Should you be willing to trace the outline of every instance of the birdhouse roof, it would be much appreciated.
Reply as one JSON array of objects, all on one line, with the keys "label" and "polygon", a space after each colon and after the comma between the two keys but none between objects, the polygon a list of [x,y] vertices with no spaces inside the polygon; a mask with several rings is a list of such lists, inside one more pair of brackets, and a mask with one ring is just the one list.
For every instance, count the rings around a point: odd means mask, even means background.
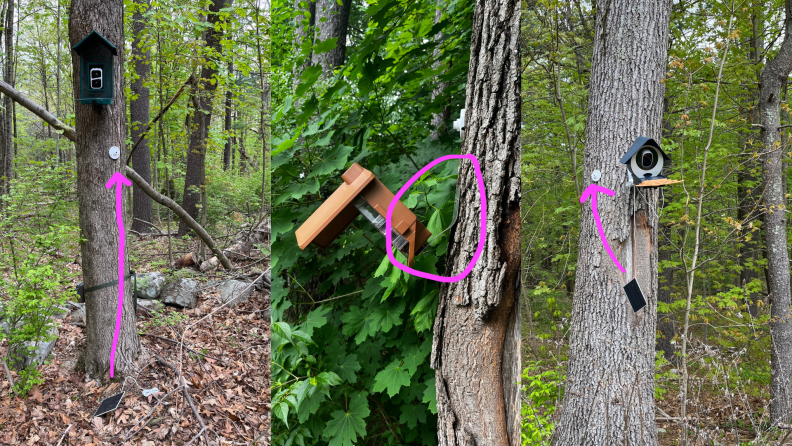
[{"label": "birdhouse roof", "polygon": [[630,147],[620,160],[621,163],[625,164],[629,163],[629,162],[632,157],[640,148],[648,145],[657,148],[661,155],[662,155],[665,162],[669,162],[672,160],[665,153],[660,146],[654,139],[647,137],[639,136],[636,140]]},{"label": "birdhouse roof", "polygon": [[114,56],[117,56],[117,51],[116,47],[112,44],[100,34],[95,31],[93,31],[84,38],[72,48],[78,54],[82,54],[86,50],[91,47],[95,45],[99,44],[103,45],[109,49]]}]

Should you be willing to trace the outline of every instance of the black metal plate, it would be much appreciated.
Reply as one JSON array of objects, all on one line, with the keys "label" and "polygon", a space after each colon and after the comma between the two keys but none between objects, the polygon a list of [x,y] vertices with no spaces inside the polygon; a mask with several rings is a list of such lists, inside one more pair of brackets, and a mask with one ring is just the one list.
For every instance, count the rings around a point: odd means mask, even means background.
[{"label": "black metal plate", "polygon": [[636,279],[632,279],[628,284],[623,287],[626,293],[630,303],[635,313],[647,305],[644,296]]},{"label": "black metal plate", "polygon": [[116,409],[120,403],[121,400],[125,392],[122,392],[118,394],[110,397],[103,400],[96,412],[93,416],[95,417],[103,415]]}]

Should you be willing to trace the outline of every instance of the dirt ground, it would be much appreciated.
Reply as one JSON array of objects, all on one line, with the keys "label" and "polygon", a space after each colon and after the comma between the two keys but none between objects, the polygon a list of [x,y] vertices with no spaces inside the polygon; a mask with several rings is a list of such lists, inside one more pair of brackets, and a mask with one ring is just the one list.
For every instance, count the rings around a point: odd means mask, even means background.
[{"label": "dirt ground", "polygon": [[[140,339],[150,358],[135,379],[127,378],[123,389],[125,394],[118,408],[104,416],[92,417],[102,400],[120,392],[122,383],[99,385],[74,370],[78,356],[85,343],[84,328],[71,324],[71,317],[59,321],[59,337],[52,355],[41,368],[46,383],[33,388],[25,399],[14,397],[4,373],[0,382],[0,445],[75,445],[86,446],[107,445],[183,445],[192,440],[202,429],[191,408],[180,391],[167,395],[178,386],[175,372],[155,359],[159,357],[178,367],[179,361],[179,345],[161,338],[178,340],[185,329],[220,306],[219,292],[214,286],[225,277],[265,270],[269,264],[266,254],[254,249],[247,260],[233,264],[238,270],[226,273],[221,270],[209,275],[182,270],[177,274],[190,276],[202,285],[202,292],[195,309],[166,308],[164,314],[155,320],[139,309],[138,328]],[[206,356],[202,359],[184,349],[182,374],[187,384],[191,398],[205,425],[209,440],[214,445],[267,445],[270,425],[270,296],[267,290],[253,292],[248,301],[239,304],[233,309],[225,307],[188,331],[184,345]],[[139,272],[161,271],[168,258],[166,236],[132,240],[130,257],[137,260],[133,267]],[[174,240],[174,251],[197,251],[197,240]],[[160,391],[146,398],[141,391],[155,387]],[[203,438],[196,438],[191,444],[202,444]]]}]

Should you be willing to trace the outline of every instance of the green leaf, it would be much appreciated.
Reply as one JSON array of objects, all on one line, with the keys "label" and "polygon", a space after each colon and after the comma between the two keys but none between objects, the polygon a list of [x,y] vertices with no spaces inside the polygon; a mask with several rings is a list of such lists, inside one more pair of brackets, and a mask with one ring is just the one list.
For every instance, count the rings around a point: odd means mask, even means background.
[{"label": "green leaf", "polygon": [[374,333],[378,330],[387,333],[392,327],[401,325],[403,321],[401,320],[400,315],[404,310],[406,303],[403,299],[394,305],[388,306],[382,305],[378,305],[372,314],[372,327],[374,327]]},{"label": "green leaf", "polygon": [[318,192],[320,186],[318,180],[314,178],[303,183],[301,182],[295,182],[280,192],[282,193],[273,201],[273,205],[278,205],[289,199],[298,199],[306,194]]},{"label": "green leaf", "polygon": [[285,400],[279,402],[274,405],[272,409],[275,416],[283,420],[288,428],[288,420],[289,406]]},{"label": "green leaf", "polygon": [[357,372],[362,368],[357,360],[357,354],[344,355],[333,370],[335,372],[343,379],[352,384],[354,384],[357,380]]},{"label": "green leaf", "polygon": [[337,43],[338,37],[333,37],[323,41],[319,41],[319,43],[315,44],[313,49],[315,54],[320,54],[331,51],[337,47]]},{"label": "green leaf", "polygon": [[307,315],[306,321],[303,325],[302,328],[309,336],[313,336],[313,332],[314,328],[320,328],[327,323],[327,319],[325,316],[330,312],[331,308],[329,307],[322,306],[312,311]]},{"label": "green leaf", "polygon": [[352,152],[353,147],[342,145],[328,149],[324,152],[321,159],[314,165],[312,170],[308,175],[309,178],[321,175],[325,175],[343,168],[347,162],[348,156]]},{"label": "green leaf", "polygon": [[327,424],[322,434],[323,438],[329,440],[329,446],[353,446],[358,434],[362,437],[366,437],[366,427],[365,418],[369,416],[370,412],[366,398],[368,394],[366,391],[353,394],[350,400],[349,408],[346,412],[342,411],[334,411],[331,415],[332,419]]},{"label": "green leaf", "polygon": [[314,85],[321,75],[322,71],[321,65],[316,65],[309,67],[303,72],[301,77],[302,81],[296,89],[295,92],[295,96],[298,97],[302,96]]},{"label": "green leaf", "polygon": [[401,364],[401,360],[397,359],[389,364],[386,368],[378,373],[375,378],[375,384],[373,388],[373,392],[381,392],[387,389],[388,396],[392,397],[396,395],[401,387],[410,385],[410,376],[407,370],[404,369]]},{"label": "green leaf", "polygon": [[278,234],[283,234],[291,230],[294,225],[293,220],[301,214],[290,209],[278,209],[273,211],[271,219],[271,239],[275,240]]},{"label": "green leaf", "polygon": [[434,414],[437,414],[436,386],[436,379],[433,374],[433,376],[425,382],[426,388],[423,395],[422,402],[427,403],[430,411]]},{"label": "green leaf", "polygon": [[426,422],[426,414],[425,409],[416,405],[406,404],[401,406],[402,413],[399,420],[400,424],[405,424],[411,429],[415,428],[419,422],[422,424]]}]

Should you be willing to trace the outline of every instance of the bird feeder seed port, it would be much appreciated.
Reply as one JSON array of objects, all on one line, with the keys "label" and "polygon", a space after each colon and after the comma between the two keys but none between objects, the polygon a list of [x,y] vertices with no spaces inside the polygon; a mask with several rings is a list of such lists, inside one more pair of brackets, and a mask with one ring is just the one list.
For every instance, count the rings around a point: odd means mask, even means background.
[{"label": "bird feeder seed port", "polygon": [[118,56],[116,47],[96,31],[93,31],[71,48],[79,55],[79,97],[78,101],[82,104],[97,105],[111,105],[113,101],[113,78],[114,56]]},{"label": "bird feeder seed port", "polygon": [[[343,182],[338,188],[296,231],[296,237],[299,247],[304,250],[311,243],[322,249],[326,249],[361,213],[380,233],[385,234],[385,218],[389,206],[395,195],[368,170],[355,163],[342,175]],[[393,211],[391,223],[393,245],[408,258],[408,266],[412,267],[415,256],[422,251],[431,233],[403,203],[397,202]]]},{"label": "bird feeder seed port", "polygon": [[663,151],[658,143],[654,139],[646,137],[640,136],[636,140],[630,147],[620,160],[621,163],[627,165],[628,173],[634,187],[660,187],[671,184],[681,183],[683,181],[675,180],[670,180],[662,175],[663,168],[672,161],[670,157]]}]

